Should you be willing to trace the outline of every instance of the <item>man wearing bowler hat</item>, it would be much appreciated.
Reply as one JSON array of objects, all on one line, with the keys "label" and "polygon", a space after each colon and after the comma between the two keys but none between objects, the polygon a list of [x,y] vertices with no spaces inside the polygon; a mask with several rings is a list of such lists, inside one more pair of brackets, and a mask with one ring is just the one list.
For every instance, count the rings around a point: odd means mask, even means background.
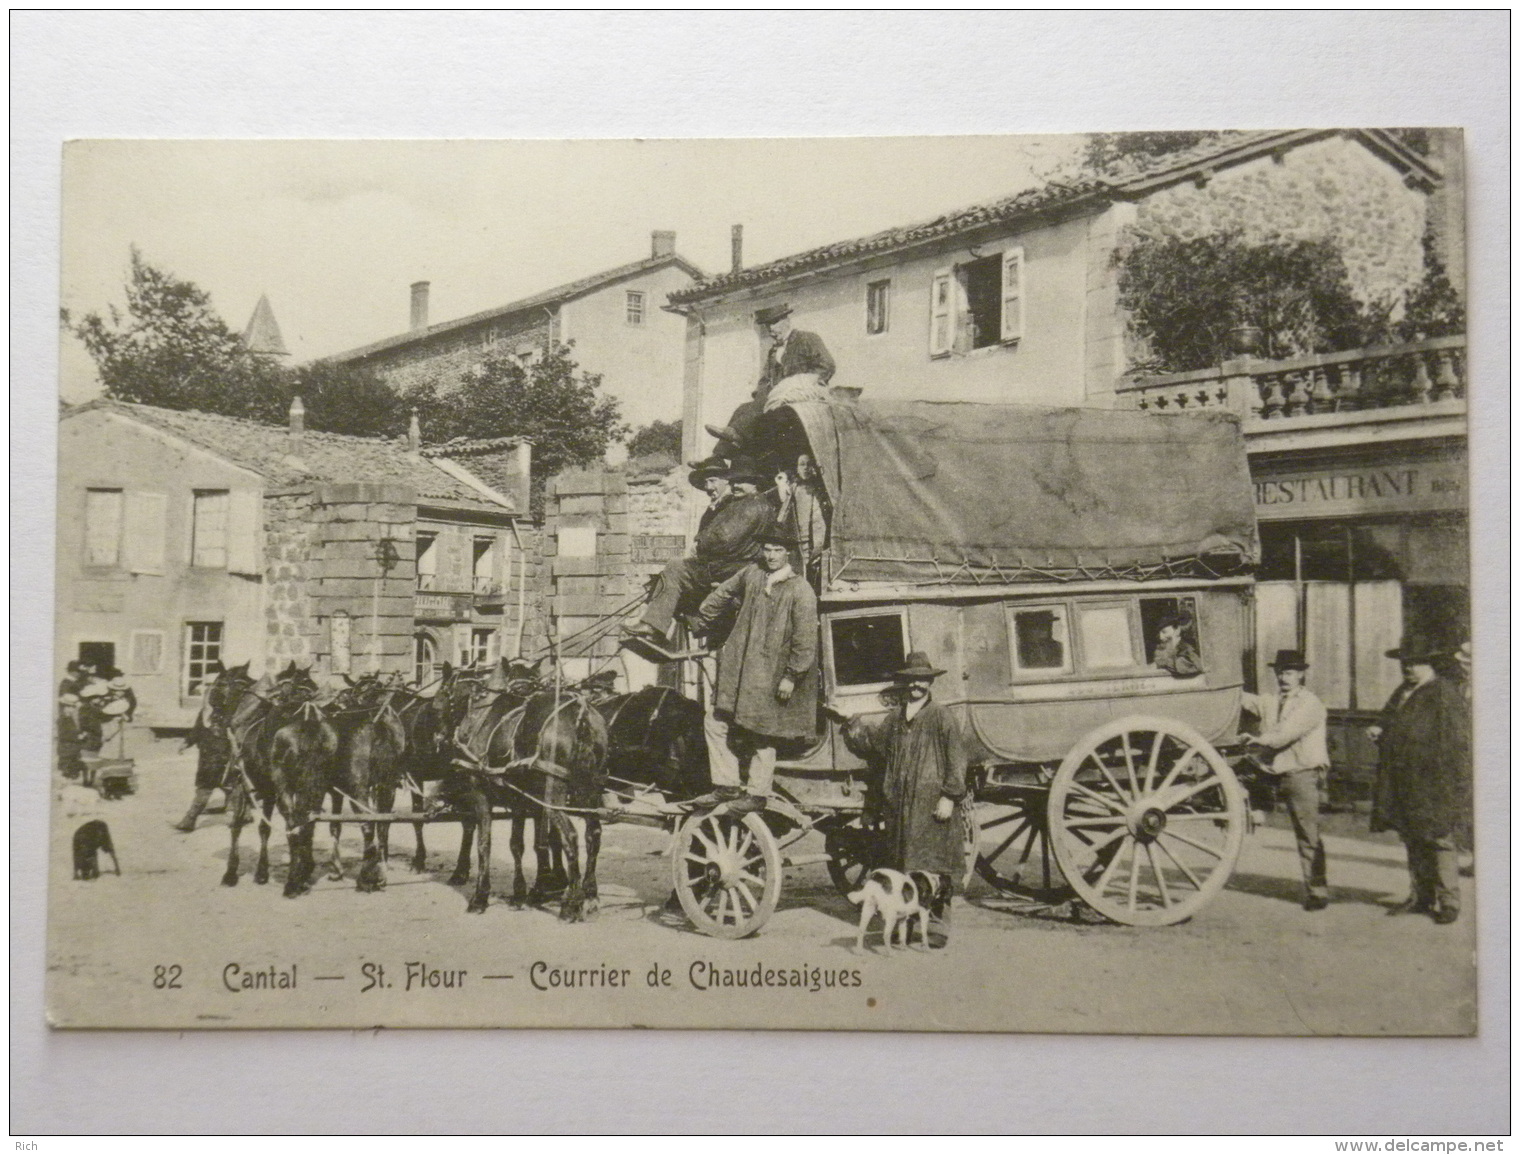
[{"label": "man wearing bowler hat", "polygon": [[1277,778],[1278,796],[1285,804],[1293,826],[1306,892],[1304,910],[1320,911],[1329,905],[1325,850],[1318,825],[1323,779],[1329,768],[1326,706],[1304,685],[1308,665],[1301,650],[1281,649],[1272,664],[1278,686],[1277,695],[1243,694],[1243,707],[1260,718],[1261,733],[1241,737],[1258,751],[1258,764]]},{"label": "man wearing bowler hat", "polygon": [[1366,731],[1379,746],[1379,767],[1370,826],[1372,831],[1395,830],[1405,843],[1411,882],[1410,898],[1390,910],[1390,914],[1423,913],[1442,926],[1456,922],[1461,912],[1457,840],[1468,818],[1469,801],[1465,787],[1465,769],[1469,753],[1467,706],[1459,687],[1436,674],[1435,663],[1447,650],[1422,639],[1412,637],[1386,655],[1400,663],[1404,682],[1393,692],[1378,722]]},{"label": "man wearing bowler hat", "polygon": [[711,459],[693,471],[691,480],[711,484],[711,477],[720,476],[732,492],[725,498],[714,497],[712,506],[704,515],[690,556],[672,562],[656,577],[651,598],[639,618],[624,628],[630,636],[647,638],[665,645],[676,614],[692,612],[699,607],[703,598],[716,586],[759,559],[761,550],[760,536],[774,525],[775,512],[769,497],[759,491],[768,478],[757,465],[739,459],[720,473]]},{"label": "man wearing bowler hat", "polygon": [[884,861],[873,864],[903,871],[923,871],[937,877],[935,893],[927,898],[931,921],[929,946],[942,947],[947,944],[954,884],[965,870],[962,823],[955,820],[958,807],[966,795],[967,752],[962,730],[954,714],[931,700],[933,681],[945,671],[932,666],[923,651],[909,653],[905,666],[894,673],[896,705],[884,718],[874,723],[828,711],[829,716],[843,723],[843,737],[848,747],[870,764],[884,822]]},{"label": "man wearing bowler hat", "polygon": [[732,414],[726,426],[707,426],[708,431],[718,438],[717,453],[754,451],[748,443],[755,423],[761,414],[787,402],[825,399],[827,386],[837,367],[824,342],[817,334],[791,327],[791,305],[783,303],[758,310],[753,319],[763,329],[769,342],[760,378],[750,400],[740,405]]},{"label": "man wearing bowler hat", "polygon": [[[817,731],[818,688],[817,679],[818,626],[816,594],[789,564],[796,539],[782,527],[771,527],[761,535],[761,559],[718,585],[703,602],[698,614],[697,632],[704,632],[728,613],[738,611],[719,653],[716,687],[705,725],[715,802],[731,801],[735,812],[764,810],[771,787],[779,742],[813,739]],[[741,783],[741,761],[747,762],[747,786]]]}]

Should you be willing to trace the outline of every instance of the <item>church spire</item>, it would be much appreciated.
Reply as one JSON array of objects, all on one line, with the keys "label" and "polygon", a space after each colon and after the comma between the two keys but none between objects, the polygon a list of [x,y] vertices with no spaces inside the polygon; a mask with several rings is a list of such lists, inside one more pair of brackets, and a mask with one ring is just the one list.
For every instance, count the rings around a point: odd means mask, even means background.
[{"label": "church spire", "polygon": [[289,351],[285,345],[267,296],[262,294],[242,335],[243,344],[252,353],[276,357],[289,356]]}]

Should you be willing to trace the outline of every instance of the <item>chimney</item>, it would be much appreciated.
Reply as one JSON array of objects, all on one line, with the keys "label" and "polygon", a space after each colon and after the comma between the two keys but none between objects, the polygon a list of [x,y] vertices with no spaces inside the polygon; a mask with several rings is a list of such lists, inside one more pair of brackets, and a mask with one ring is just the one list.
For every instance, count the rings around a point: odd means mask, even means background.
[{"label": "chimney", "polygon": [[531,484],[531,474],[533,451],[533,442],[528,439],[520,439],[510,452],[508,470],[513,476],[516,486],[516,491],[513,495],[519,504],[517,512],[520,517],[527,517],[530,511],[532,491]]},{"label": "chimney", "polygon": [[422,442],[418,411],[414,406],[410,412],[410,418],[408,432],[408,443],[410,452],[414,454],[420,453]]},{"label": "chimney", "polygon": [[673,255],[675,251],[676,232],[664,230],[656,230],[651,233],[651,257],[656,258]]},{"label": "chimney", "polygon": [[731,272],[737,273],[743,270],[743,224],[736,224],[731,227]]},{"label": "chimney", "polygon": [[410,288],[410,327],[413,331],[427,328],[428,322],[430,281],[419,281],[412,284]]},{"label": "chimney", "polygon": [[303,441],[305,410],[301,397],[298,395],[293,398],[289,410],[289,436],[293,449],[299,449]]}]

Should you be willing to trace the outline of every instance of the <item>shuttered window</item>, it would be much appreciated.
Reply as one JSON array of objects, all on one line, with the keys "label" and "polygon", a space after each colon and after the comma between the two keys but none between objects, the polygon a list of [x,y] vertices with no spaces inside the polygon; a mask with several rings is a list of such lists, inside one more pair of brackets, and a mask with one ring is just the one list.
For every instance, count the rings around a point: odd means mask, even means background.
[{"label": "shuttered window", "polygon": [[947,356],[952,349],[954,317],[952,290],[953,270],[947,268],[934,273],[931,291],[931,309],[929,351],[931,356]]},{"label": "shuttered window", "polygon": [[167,496],[159,493],[129,492],[125,495],[124,510],[123,548],[125,566],[133,573],[159,575],[165,573]]},{"label": "shuttered window", "polygon": [[229,494],[227,542],[227,567],[230,572],[249,575],[260,575],[263,571],[262,497],[258,491],[236,490]]},{"label": "shuttered window", "polygon": [[165,635],[162,631],[152,630],[132,631],[131,638],[129,666],[131,674],[142,676],[162,673]]},{"label": "shuttered window", "polygon": [[227,490],[195,490],[193,497],[191,565],[201,568],[226,568],[230,496]]},{"label": "shuttered window", "polygon": [[1019,340],[1023,334],[1023,268],[1024,260],[1022,247],[1005,250],[1002,257],[1002,289],[1001,340],[1005,342]]},{"label": "shuttered window", "polygon": [[121,489],[91,489],[86,491],[85,518],[85,564],[90,566],[113,567],[119,563],[122,531],[124,496]]}]

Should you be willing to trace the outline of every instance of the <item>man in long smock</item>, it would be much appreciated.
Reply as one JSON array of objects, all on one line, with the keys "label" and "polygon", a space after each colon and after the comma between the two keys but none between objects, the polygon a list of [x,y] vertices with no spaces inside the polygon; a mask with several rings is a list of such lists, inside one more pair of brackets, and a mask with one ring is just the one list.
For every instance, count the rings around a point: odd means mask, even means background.
[{"label": "man in long smock", "polygon": [[922,870],[938,877],[936,891],[928,900],[931,919],[930,946],[943,947],[948,939],[951,902],[955,883],[965,869],[962,823],[955,820],[957,808],[966,795],[967,750],[961,727],[953,714],[930,699],[933,680],[945,671],[932,667],[925,652],[910,652],[906,666],[893,675],[900,688],[899,703],[884,719],[874,723],[852,718],[845,722],[843,734],[846,745],[879,772],[879,796],[885,827],[884,861],[878,864],[905,872]]},{"label": "man in long smock", "polygon": [[[733,801],[734,812],[763,810],[771,788],[778,742],[815,738],[817,731],[817,663],[818,629],[816,594],[790,567],[789,555],[796,542],[783,530],[774,527],[762,536],[762,559],[720,584],[704,601],[698,613],[698,633],[735,609],[737,617],[719,653],[716,691],[705,725],[715,801]],[[747,761],[747,788],[741,784],[741,760]]]},{"label": "man in long smock", "polygon": [[1411,881],[1411,897],[1389,913],[1428,913],[1437,924],[1448,925],[1460,917],[1457,841],[1467,821],[1468,795],[1465,784],[1469,745],[1467,706],[1460,689],[1449,680],[1437,676],[1434,666],[1442,648],[1413,639],[1387,655],[1400,662],[1405,682],[1392,693],[1379,721],[1366,732],[1379,744],[1379,766],[1370,825],[1371,831],[1396,830],[1405,844]]},{"label": "man in long smock", "polygon": [[[773,525],[775,514],[770,498],[758,490],[767,479],[757,466],[737,460],[724,475],[733,492],[726,498],[718,498],[704,515],[690,556],[671,562],[656,578],[654,591],[639,620],[629,623],[625,632],[665,643],[677,614],[695,611],[712,588],[760,559],[760,536]],[[707,475],[711,469],[698,468]]]}]

